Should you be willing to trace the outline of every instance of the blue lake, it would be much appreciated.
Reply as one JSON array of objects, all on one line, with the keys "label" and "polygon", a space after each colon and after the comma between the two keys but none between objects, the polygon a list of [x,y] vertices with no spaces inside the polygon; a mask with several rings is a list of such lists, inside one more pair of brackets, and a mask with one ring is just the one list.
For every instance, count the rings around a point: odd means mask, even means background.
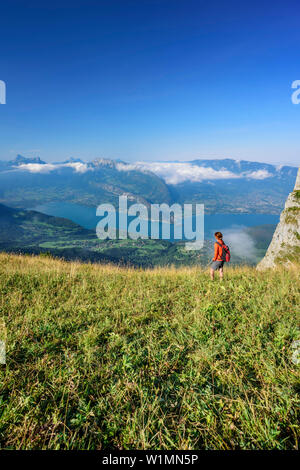
[{"label": "blue lake", "polygon": [[[221,231],[226,233],[226,230],[237,230],[246,227],[256,226],[266,224],[277,224],[279,221],[279,215],[267,214],[212,214],[204,216],[204,231],[205,239],[211,238],[215,231]],[[36,206],[31,210],[36,210],[45,214],[69,219],[87,229],[94,229],[101,218],[101,217],[96,216],[96,208],[87,207],[79,204],[60,202],[62,203],[50,203]]]}]

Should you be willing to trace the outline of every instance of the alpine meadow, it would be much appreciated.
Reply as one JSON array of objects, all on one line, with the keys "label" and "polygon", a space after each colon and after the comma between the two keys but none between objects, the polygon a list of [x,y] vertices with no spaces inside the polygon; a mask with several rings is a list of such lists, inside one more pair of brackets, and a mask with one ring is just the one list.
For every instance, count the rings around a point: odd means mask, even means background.
[{"label": "alpine meadow", "polygon": [[299,337],[297,326],[300,305],[299,266],[279,267],[265,274],[247,266],[227,269],[224,281],[216,289],[203,269],[195,267],[142,269],[61,261],[47,256],[3,254],[0,258],[1,313],[6,326],[7,346],[7,365],[1,367],[0,437],[1,449],[297,449],[299,432],[299,368],[292,345]]}]

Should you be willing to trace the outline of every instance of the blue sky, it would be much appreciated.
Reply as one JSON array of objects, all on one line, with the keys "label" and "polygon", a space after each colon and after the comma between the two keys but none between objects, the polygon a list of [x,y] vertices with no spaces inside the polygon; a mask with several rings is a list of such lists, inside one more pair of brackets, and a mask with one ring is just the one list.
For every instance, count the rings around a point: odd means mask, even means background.
[{"label": "blue sky", "polygon": [[206,2],[199,0],[129,0],[37,2],[12,0],[1,4],[0,56],[0,78],[7,84],[7,103],[0,106],[0,159],[7,160],[20,153],[26,156],[38,156],[49,162],[75,157],[87,160],[99,157],[118,158],[128,161],[141,160],[185,160],[228,157],[276,163],[300,164],[300,105],[291,104],[292,82],[300,78],[299,56],[300,36],[299,20],[300,6],[298,1],[224,1]]}]

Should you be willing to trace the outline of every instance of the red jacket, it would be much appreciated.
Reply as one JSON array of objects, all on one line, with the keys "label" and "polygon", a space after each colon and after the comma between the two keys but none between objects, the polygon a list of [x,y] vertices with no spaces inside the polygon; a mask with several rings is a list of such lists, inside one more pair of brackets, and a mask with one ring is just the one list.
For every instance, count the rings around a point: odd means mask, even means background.
[{"label": "red jacket", "polygon": [[219,239],[217,244],[217,242],[215,242],[214,249],[214,256],[213,261],[222,261],[222,247],[218,244],[219,242],[222,246],[224,244],[223,240]]}]

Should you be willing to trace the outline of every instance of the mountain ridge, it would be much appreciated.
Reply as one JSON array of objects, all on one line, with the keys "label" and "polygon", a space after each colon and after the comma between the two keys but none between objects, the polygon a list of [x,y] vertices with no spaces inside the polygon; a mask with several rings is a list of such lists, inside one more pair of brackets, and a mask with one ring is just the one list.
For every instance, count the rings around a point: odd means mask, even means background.
[{"label": "mountain ridge", "polygon": [[205,160],[195,160],[188,162],[141,162],[131,163],[104,158],[99,158],[86,162],[73,158],[58,163],[47,163],[38,158],[27,158],[19,155],[17,159],[0,163],[0,202],[9,206],[30,208],[50,202],[62,201],[76,203],[96,208],[100,203],[118,204],[118,196],[125,194],[132,201],[148,205],[152,203],[182,204],[189,203],[200,203],[205,205],[206,213],[253,213],[280,214],[287,196],[291,192],[298,168],[290,166],[277,166],[265,163],[229,159]]}]

